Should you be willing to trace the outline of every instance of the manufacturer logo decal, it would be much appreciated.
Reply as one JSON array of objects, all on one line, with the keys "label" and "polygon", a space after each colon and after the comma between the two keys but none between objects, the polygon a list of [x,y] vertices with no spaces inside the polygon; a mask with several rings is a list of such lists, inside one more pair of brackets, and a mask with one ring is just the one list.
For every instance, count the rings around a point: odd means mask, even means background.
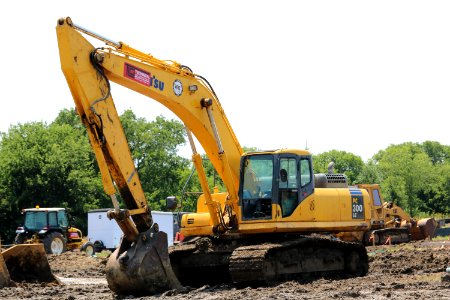
[{"label": "manufacturer logo decal", "polygon": [[143,85],[150,87],[152,87],[161,91],[165,90],[164,89],[164,82],[156,78],[156,76],[148,72],[131,65],[127,63],[125,63],[124,68],[124,76]]},{"label": "manufacturer logo decal", "polygon": [[176,96],[180,96],[181,95],[183,91],[183,87],[181,81],[177,79],[173,83],[173,89],[174,93]]}]

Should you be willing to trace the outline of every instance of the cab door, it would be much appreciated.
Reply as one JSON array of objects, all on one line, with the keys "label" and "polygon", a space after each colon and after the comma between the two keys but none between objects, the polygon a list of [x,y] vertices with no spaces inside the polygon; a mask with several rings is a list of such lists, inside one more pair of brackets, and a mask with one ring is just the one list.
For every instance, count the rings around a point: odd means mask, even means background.
[{"label": "cab door", "polygon": [[303,200],[313,193],[314,188],[313,179],[313,174],[311,160],[311,156],[300,156],[289,154],[280,155],[277,171],[278,177],[276,180],[278,202],[281,208],[281,216],[277,217],[285,218],[291,216]]},{"label": "cab door", "polygon": [[276,181],[277,192],[277,196],[278,202],[281,208],[281,218],[289,217],[293,212],[298,205],[300,201],[299,196],[299,178],[298,161],[295,155],[286,154],[282,154],[279,158],[278,165],[278,169]]},{"label": "cab door", "polygon": [[299,194],[300,203],[306,198],[314,192],[314,180],[312,164],[311,160],[311,156],[300,156],[299,159],[300,184],[300,196]]},{"label": "cab door", "polygon": [[239,198],[241,209],[242,221],[269,220],[273,218],[272,213],[272,204],[275,197],[273,193],[274,185],[274,156],[266,154],[268,155],[249,155],[243,158],[241,165],[241,183],[239,193]]}]

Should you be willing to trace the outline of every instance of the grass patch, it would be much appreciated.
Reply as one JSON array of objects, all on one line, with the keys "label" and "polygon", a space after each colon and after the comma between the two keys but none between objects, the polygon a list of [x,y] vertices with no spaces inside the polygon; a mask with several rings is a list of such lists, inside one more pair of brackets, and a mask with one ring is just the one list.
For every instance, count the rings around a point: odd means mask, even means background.
[{"label": "grass patch", "polygon": [[432,241],[450,241],[450,235],[448,236],[437,236],[433,237]]},{"label": "grass patch", "polygon": [[100,252],[95,253],[95,256],[99,258],[107,258],[113,253],[109,250],[103,250]]},{"label": "grass patch", "polygon": [[440,273],[434,273],[430,274],[425,274],[417,275],[415,278],[421,281],[426,282],[440,282],[441,280],[442,274]]},{"label": "grass patch", "polygon": [[401,244],[397,244],[393,246],[388,247],[387,250],[389,252],[395,252],[408,250],[412,251],[416,249],[415,248],[413,244],[407,243],[403,243]]}]

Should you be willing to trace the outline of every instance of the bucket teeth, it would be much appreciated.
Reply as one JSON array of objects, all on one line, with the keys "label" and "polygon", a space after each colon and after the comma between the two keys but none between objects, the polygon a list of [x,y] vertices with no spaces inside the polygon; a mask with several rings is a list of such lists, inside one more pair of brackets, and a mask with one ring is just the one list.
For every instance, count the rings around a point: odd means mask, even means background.
[{"label": "bucket teeth", "polygon": [[182,287],[174,273],[171,266],[168,253],[167,234],[163,232],[152,232],[150,230],[138,235],[137,241],[126,247],[128,242],[122,239],[121,244],[109,258],[106,268],[106,276],[108,284],[111,290],[118,294],[148,295],[160,293],[172,289],[179,289]]}]

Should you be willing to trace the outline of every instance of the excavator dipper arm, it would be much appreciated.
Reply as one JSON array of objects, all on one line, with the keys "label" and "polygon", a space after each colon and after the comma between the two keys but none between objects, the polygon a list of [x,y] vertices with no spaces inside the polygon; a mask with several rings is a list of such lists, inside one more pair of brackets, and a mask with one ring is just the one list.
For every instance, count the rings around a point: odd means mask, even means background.
[{"label": "excavator dipper arm", "polygon": [[[177,63],[162,61],[130,47],[123,43],[114,42],[74,24],[70,18],[59,19],[56,28],[62,69],[73,97],[79,115],[86,129],[99,166],[105,191],[111,198],[115,210],[108,212],[109,217],[116,220],[124,234],[120,245],[111,257],[107,266],[107,278],[110,288],[117,293],[148,294],[181,287],[171,268],[167,246],[167,236],[154,225],[147,203],[111,93],[110,80],[153,99],[159,102],[176,114],[196,137],[204,149],[226,186],[228,193],[226,204],[232,211],[236,211],[238,200],[237,192],[239,184],[239,162],[242,150],[214,92],[205,79]],[[209,197],[209,212],[212,216],[213,228],[229,228],[224,224],[219,224],[220,205],[210,204],[213,200]],[[81,34],[87,34],[106,43],[106,47],[96,48]],[[127,209],[120,209],[116,196],[118,190]]]}]

